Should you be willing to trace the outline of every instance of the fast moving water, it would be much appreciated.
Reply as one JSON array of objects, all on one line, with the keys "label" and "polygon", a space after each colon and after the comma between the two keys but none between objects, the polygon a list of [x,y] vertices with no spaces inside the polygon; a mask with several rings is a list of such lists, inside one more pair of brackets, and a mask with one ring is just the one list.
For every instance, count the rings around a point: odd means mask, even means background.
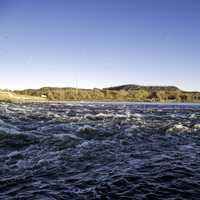
[{"label": "fast moving water", "polygon": [[171,199],[200,199],[200,105],[159,105],[127,104],[34,104],[20,105],[1,103],[0,108],[0,200],[7,200],[71,200],[128,199]]}]

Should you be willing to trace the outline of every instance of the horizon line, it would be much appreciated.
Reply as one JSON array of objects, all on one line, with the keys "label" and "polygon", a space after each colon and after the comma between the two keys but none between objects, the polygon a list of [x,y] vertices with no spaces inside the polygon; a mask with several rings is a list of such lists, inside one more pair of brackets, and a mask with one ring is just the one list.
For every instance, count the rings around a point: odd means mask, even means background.
[{"label": "horizon line", "polygon": [[47,85],[42,86],[42,85],[38,87],[25,87],[11,88],[7,87],[3,88],[0,88],[0,90],[6,90],[15,91],[20,90],[18,91],[25,90],[37,90],[43,88],[69,88],[86,89],[90,90],[95,89],[100,89],[100,90],[108,88],[124,86],[130,86],[132,85],[142,87],[175,87],[180,90],[182,91],[191,92],[200,92],[200,91],[191,89],[192,90],[188,89],[183,89],[179,86],[170,84],[166,85],[159,85],[143,84],[121,84],[117,85],[112,85],[104,87],[78,87],[70,85],[68,86],[64,85],[66,86],[61,85],[57,86],[59,85],[51,85],[45,86]]}]

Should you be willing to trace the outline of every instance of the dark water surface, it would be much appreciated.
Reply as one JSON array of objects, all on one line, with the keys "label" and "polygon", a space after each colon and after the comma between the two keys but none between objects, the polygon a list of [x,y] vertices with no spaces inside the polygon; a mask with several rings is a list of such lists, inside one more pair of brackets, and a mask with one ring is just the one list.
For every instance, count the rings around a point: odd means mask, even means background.
[{"label": "dark water surface", "polygon": [[21,105],[1,103],[0,108],[0,200],[7,200],[107,200],[111,199],[116,200],[121,199],[146,200],[169,199],[167,200],[200,199],[200,105],[183,105],[119,104],[45,104]]}]

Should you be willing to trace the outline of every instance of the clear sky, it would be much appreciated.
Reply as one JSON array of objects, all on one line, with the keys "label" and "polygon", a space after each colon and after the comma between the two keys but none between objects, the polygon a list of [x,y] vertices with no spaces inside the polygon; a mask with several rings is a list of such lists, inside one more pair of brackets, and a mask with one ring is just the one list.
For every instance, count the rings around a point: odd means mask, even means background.
[{"label": "clear sky", "polygon": [[176,85],[182,89],[191,90],[200,90],[200,0],[0,0],[0,88],[22,89],[23,88],[38,88],[44,86],[76,86],[77,81],[78,87],[87,88],[111,86],[125,84],[158,85]]}]

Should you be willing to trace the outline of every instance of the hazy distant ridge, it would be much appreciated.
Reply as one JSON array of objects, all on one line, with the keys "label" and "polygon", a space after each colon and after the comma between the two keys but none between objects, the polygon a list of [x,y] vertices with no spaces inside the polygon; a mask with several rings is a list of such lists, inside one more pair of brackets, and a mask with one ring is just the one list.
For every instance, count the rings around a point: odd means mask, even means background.
[{"label": "hazy distant ridge", "polygon": [[178,87],[174,86],[145,86],[130,84],[126,85],[124,85],[111,87],[105,88],[103,89],[112,90],[146,90],[157,91],[161,90],[168,91],[176,91],[181,90]]}]

